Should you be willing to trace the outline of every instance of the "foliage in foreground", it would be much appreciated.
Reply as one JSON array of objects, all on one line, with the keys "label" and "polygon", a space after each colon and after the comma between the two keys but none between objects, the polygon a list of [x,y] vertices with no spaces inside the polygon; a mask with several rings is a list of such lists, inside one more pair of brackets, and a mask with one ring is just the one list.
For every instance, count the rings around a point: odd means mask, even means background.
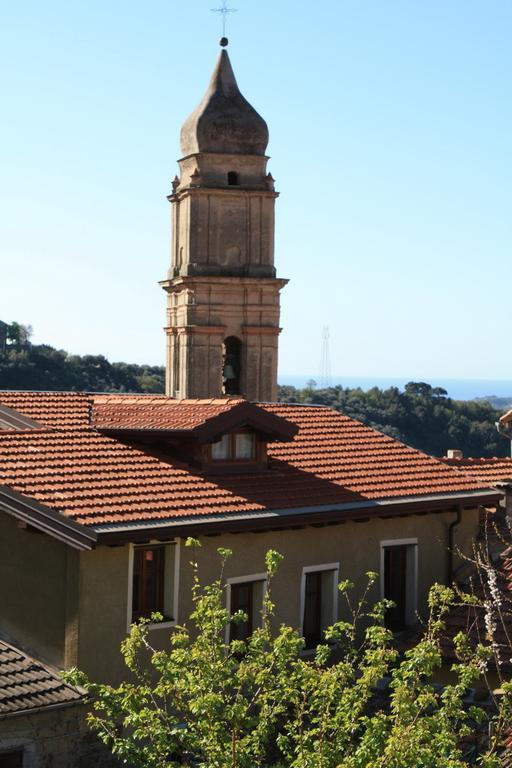
[{"label": "foliage in foreground", "polygon": [[[351,622],[340,621],[331,627],[313,659],[302,658],[303,640],[287,625],[272,631],[273,604],[269,587],[266,593],[261,627],[246,641],[224,641],[231,618],[224,607],[222,575],[211,585],[201,586],[195,569],[193,596],[195,607],[188,626],[180,627],[171,637],[168,651],[156,651],[151,647],[146,623],[135,625],[121,648],[131,679],[118,687],[94,684],[78,671],[68,674],[68,679],[87,688],[92,706],[90,725],[112,751],[130,765],[160,768],[179,765],[225,768],[461,768],[466,765],[462,745],[488,717],[483,710],[463,704],[467,688],[478,678],[486,652],[481,646],[454,666],[454,682],[442,689],[432,684],[432,675],[440,666],[439,634],[454,593],[438,584],[430,592],[430,617],[421,640],[400,658],[393,647],[391,634],[383,625],[385,600],[369,607],[367,594],[377,575],[368,573],[368,588],[359,603],[351,608]],[[495,739],[477,761],[486,768],[499,766]],[[269,586],[281,557],[271,550],[265,559]],[[346,581],[338,586],[350,608],[352,585]],[[376,694],[385,678],[390,682],[386,696]],[[231,552],[219,550],[223,563]]]}]

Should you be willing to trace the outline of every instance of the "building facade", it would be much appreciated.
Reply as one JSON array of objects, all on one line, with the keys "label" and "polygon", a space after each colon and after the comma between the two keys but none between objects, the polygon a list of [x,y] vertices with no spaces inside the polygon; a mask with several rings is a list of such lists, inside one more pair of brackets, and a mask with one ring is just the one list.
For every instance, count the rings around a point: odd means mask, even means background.
[{"label": "building facade", "polygon": [[[459,552],[469,552],[478,527],[480,506],[496,503],[501,495],[481,482],[327,407],[276,404],[280,290],[287,281],[276,278],[274,262],[274,181],[267,171],[267,125],[239,92],[226,50],[222,51],[204,99],[182,128],[180,171],[170,197],[173,214],[172,264],[163,286],[167,294],[167,395],[157,396],[24,392],[0,392],[0,637],[21,653],[57,669],[78,666],[98,681],[119,683],[126,675],[118,648],[134,621],[158,611],[164,619],[151,626],[153,646],[164,648],[174,625],[186,622],[191,611],[192,572],[182,544],[191,535],[203,544],[196,554],[201,579],[207,583],[218,575],[217,547],[233,549],[226,571],[225,599],[229,610],[245,609],[248,620],[236,629],[244,637],[258,624],[265,587],[264,554],[271,547],[285,556],[273,587],[277,622],[287,622],[305,638],[306,654],[315,648],[327,626],[343,615],[337,587],[338,579],[351,579],[360,590],[370,569],[381,576],[373,597],[385,596],[396,603],[385,619],[394,632],[407,632],[426,614],[428,589],[435,581],[450,582]],[[47,755],[19,733],[13,749],[12,718],[0,719],[0,766],[38,768],[48,764]],[[33,724],[38,714],[24,713]],[[81,765],[99,765],[96,757]]]}]

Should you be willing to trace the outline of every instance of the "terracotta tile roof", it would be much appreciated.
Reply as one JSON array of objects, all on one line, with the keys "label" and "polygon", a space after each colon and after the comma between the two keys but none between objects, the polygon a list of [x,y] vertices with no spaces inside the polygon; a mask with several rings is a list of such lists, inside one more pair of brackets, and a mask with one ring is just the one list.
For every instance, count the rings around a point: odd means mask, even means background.
[{"label": "terracotta tile roof", "polygon": [[[109,396],[64,393],[10,392],[0,394],[0,401],[49,427],[30,433],[0,432],[0,483],[82,524],[96,526],[104,524],[152,521],[217,514],[228,514],[357,502],[363,506],[376,501],[485,490],[485,484],[455,471],[441,462],[328,408],[287,404],[260,404],[258,408],[287,420],[298,427],[298,434],[289,442],[269,444],[270,471],[256,474],[206,475],[168,455],[158,455],[142,446],[106,436],[89,425],[93,407],[108,405]],[[130,410],[135,402],[147,403],[150,410],[164,404],[177,409],[190,403],[169,403],[165,398],[126,397]]]},{"label": "terracotta tile roof", "polygon": [[495,483],[501,483],[512,482],[512,457],[469,458],[455,459],[444,457],[440,460],[447,465],[452,467],[462,472],[468,476],[476,480],[485,484],[492,485]]},{"label": "terracotta tile roof", "polygon": [[40,663],[12,645],[0,640],[0,718],[43,707],[78,703],[83,699],[79,690],[63,682],[58,672]]},{"label": "terracotta tile roof", "polygon": [[507,411],[503,416],[501,416],[499,420],[500,424],[507,426],[508,425],[512,423],[512,410]]},{"label": "terracotta tile roof", "polygon": [[74,429],[78,427],[86,427],[90,425],[90,414],[92,406],[92,396],[83,393],[61,392],[2,391],[0,389],[0,403],[19,412],[44,426],[62,429]]},{"label": "terracotta tile roof", "polygon": [[191,430],[202,424],[207,420],[229,411],[246,400],[238,398],[199,400],[173,400],[164,396],[95,396],[92,417],[92,424],[99,429],[130,429]]}]

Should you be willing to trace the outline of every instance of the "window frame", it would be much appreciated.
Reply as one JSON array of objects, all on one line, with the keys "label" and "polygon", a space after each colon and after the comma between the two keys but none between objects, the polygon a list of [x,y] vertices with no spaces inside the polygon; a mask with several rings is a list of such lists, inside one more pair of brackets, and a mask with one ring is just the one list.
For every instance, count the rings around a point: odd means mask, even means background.
[{"label": "window frame", "polygon": [[180,564],[181,540],[178,536],[177,538],[163,541],[155,540],[151,540],[143,544],[129,543],[128,560],[128,579],[127,602],[127,632],[129,632],[132,625],[137,619],[133,619],[133,586],[134,570],[135,550],[153,547],[164,547],[174,546],[173,588],[172,593],[172,619],[159,622],[152,622],[147,625],[150,630],[159,629],[166,629],[176,626],[178,622],[179,598],[179,582]]},{"label": "window frame", "polygon": [[[232,585],[235,585],[247,583],[262,583],[263,597],[264,598],[266,594],[268,585],[267,573],[260,573],[228,578],[226,581],[226,609],[231,616],[231,593]],[[230,621],[225,628],[225,642],[230,643],[231,623]],[[253,615],[254,613],[254,602],[253,604]]]},{"label": "window frame", "polygon": [[[380,598],[382,601],[385,597],[385,550],[394,547],[413,547],[413,557],[412,561],[413,575],[411,586],[406,583],[406,603],[405,608],[406,620],[403,630],[396,630],[396,633],[402,632],[415,624],[407,622],[407,615],[416,616],[418,611],[418,573],[419,549],[417,536],[411,538],[380,540]],[[411,601],[411,605],[406,605],[409,597]]]},{"label": "window frame", "polygon": [[[230,464],[238,465],[247,464],[253,464],[258,461],[259,446],[259,442],[256,431],[250,428],[241,428],[236,430],[224,433],[220,439],[210,444],[209,457],[210,462],[215,466]],[[248,434],[252,435],[253,441],[253,453],[251,458],[238,458],[236,455],[236,437],[242,434]],[[229,442],[228,458],[215,458],[213,455],[213,446],[224,438],[228,438]]]},{"label": "window frame", "polygon": [[0,755],[20,752],[22,757],[22,768],[36,768],[39,766],[39,762],[35,743],[31,740],[26,740],[22,738],[15,738],[7,738],[0,743]]},{"label": "window frame", "polygon": [[27,764],[26,759],[27,754],[26,750],[23,746],[19,745],[13,746],[6,746],[5,749],[3,743],[0,746],[0,759],[6,756],[16,756],[21,757],[20,768],[24,768]]},{"label": "window frame", "polygon": [[[312,573],[319,573],[332,572],[333,583],[332,606],[332,615],[331,620],[327,622],[326,626],[333,624],[338,620],[339,612],[339,607],[338,590],[340,562],[305,566],[302,569],[300,591],[300,603],[299,626],[300,636],[304,638],[304,618],[306,599],[305,588],[306,590],[306,575]],[[316,651],[316,647],[305,647],[301,653],[305,655],[314,654]]]}]

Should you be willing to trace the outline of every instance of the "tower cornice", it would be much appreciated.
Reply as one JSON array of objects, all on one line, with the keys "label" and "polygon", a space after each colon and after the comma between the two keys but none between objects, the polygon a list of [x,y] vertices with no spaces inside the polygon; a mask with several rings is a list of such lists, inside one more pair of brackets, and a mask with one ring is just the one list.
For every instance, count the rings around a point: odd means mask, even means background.
[{"label": "tower cornice", "polygon": [[280,193],[276,191],[272,191],[261,187],[238,187],[235,189],[227,187],[207,185],[201,186],[187,186],[180,189],[178,191],[167,196],[167,200],[173,203],[178,202],[188,196],[208,196],[214,193],[233,197],[234,193],[237,196],[258,197],[273,199],[277,199]]}]

